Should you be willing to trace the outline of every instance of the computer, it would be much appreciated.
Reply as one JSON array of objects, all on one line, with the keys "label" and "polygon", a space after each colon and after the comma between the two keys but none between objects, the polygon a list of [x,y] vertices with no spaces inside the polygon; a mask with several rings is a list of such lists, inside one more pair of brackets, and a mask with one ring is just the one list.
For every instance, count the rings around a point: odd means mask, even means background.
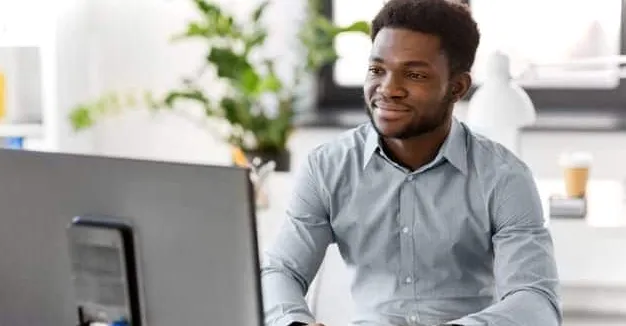
[{"label": "computer", "polygon": [[262,325],[262,304],[253,196],[247,169],[233,167],[200,165],[84,155],[11,150],[0,150],[0,325],[23,326],[107,325],[94,312],[104,319],[118,307],[115,325],[171,326],[176,325]]}]

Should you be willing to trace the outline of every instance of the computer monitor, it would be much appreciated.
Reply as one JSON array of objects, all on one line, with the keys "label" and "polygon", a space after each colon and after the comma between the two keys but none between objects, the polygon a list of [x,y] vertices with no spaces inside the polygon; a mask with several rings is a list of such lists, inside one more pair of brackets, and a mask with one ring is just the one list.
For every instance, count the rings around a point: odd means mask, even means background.
[{"label": "computer monitor", "polygon": [[262,307],[258,252],[253,198],[247,170],[233,167],[197,165],[81,155],[10,150],[0,150],[0,325],[23,326],[42,325],[78,325],[77,300],[69,232],[75,218],[118,218],[130,225],[134,236],[143,325],[156,326],[189,325],[262,325]]}]

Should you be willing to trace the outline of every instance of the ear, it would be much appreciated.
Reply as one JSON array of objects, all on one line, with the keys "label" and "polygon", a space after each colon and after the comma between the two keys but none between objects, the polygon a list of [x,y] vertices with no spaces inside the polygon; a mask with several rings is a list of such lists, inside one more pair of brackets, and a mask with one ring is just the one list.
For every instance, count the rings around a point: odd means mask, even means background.
[{"label": "ear", "polygon": [[472,84],[472,80],[471,76],[469,72],[461,72],[463,73],[458,73],[453,76],[450,81],[451,87],[450,89],[452,98],[454,102],[457,102],[464,98],[469,91]]}]

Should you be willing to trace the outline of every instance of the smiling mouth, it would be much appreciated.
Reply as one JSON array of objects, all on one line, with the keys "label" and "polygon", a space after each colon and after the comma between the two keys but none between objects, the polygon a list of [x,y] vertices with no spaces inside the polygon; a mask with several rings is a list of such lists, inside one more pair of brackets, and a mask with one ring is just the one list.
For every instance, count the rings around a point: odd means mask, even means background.
[{"label": "smiling mouth", "polygon": [[382,106],[374,106],[373,114],[380,119],[385,120],[392,120],[403,119],[412,112],[405,108],[398,107]]},{"label": "smiling mouth", "polygon": [[380,105],[379,107],[377,104],[374,108],[379,110],[397,112],[409,112],[411,111],[403,107],[398,106]]},{"label": "smiling mouth", "polygon": [[405,106],[397,104],[391,103],[374,102],[372,107],[376,110],[377,109],[385,111],[404,112],[410,112],[411,110]]}]

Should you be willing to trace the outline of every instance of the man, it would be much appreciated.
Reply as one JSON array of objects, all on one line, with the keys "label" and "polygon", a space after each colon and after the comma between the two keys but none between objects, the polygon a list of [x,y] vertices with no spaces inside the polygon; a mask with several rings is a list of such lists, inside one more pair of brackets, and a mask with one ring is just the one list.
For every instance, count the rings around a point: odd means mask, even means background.
[{"label": "man", "polygon": [[267,325],[281,326],[318,323],[307,307],[304,296],[322,261],[328,244],[336,243],[345,262],[355,273],[351,291],[356,310],[352,321],[354,325],[437,325],[552,326],[561,324],[560,302],[557,293],[558,280],[549,231],[545,228],[540,200],[531,173],[526,165],[500,145],[475,134],[452,116],[453,105],[467,93],[471,83],[470,73],[479,39],[477,27],[466,6],[447,0],[389,0],[373,20],[371,56],[364,91],[370,123],[344,133],[338,140],[318,147],[310,153],[306,164],[297,178],[286,221],[274,246],[267,251],[262,272]]}]

